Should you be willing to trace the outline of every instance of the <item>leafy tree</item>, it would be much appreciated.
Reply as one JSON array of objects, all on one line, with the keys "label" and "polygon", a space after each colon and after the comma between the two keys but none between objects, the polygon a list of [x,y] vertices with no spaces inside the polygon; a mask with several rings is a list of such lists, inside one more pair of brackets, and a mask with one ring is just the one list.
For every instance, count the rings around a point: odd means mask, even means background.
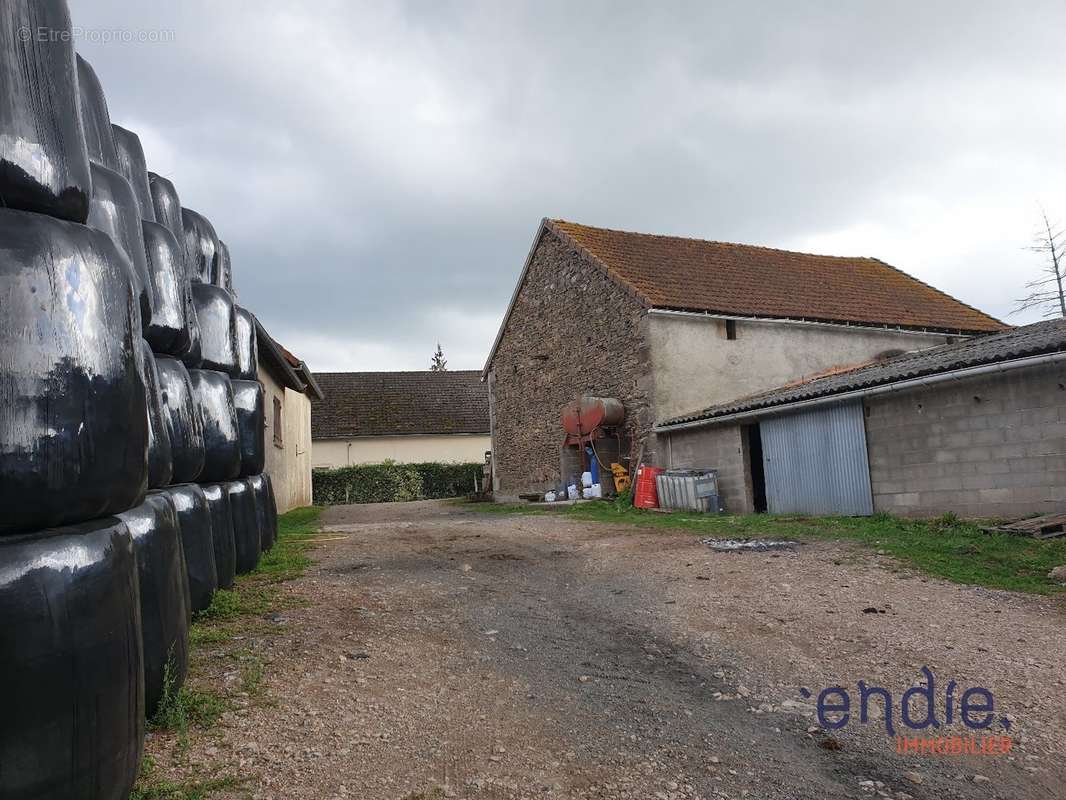
[{"label": "leafy tree", "polygon": [[447,361],[444,356],[440,343],[438,341],[436,350],[432,358],[430,369],[430,371],[440,372],[447,371]]}]

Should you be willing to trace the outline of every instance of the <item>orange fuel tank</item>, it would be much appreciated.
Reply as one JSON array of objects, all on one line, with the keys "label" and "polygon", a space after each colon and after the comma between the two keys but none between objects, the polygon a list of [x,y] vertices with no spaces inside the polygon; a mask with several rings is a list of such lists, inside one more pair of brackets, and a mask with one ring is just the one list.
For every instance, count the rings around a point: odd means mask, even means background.
[{"label": "orange fuel tank", "polygon": [[598,428],[620,425],[624,419],[624,408],[620,400],[613,398],[590,396],[583,396],[562,407],[561,420],[564,431],[570,436],[578,437],[586,436]]}]

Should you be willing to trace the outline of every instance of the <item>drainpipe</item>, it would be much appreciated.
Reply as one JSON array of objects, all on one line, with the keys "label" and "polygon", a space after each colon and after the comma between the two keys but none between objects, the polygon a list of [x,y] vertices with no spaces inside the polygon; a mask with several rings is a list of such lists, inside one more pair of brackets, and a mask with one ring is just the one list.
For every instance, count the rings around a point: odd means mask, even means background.
[{"label": "drainpipe", "polygon": [[895,393],[917,388],[924,388],[980,376],[1004,373],[1023,368],[1057,364],[1066,360],[1066,352],[1055,353],[1018,359],[1010,361],[959,369],[948,372],[871,387],[764,408],[748,410],[705,419],[688,421],[671,425],[656,425],[654,431],[670,433],[683,430],[756,419],[856,399]]}]

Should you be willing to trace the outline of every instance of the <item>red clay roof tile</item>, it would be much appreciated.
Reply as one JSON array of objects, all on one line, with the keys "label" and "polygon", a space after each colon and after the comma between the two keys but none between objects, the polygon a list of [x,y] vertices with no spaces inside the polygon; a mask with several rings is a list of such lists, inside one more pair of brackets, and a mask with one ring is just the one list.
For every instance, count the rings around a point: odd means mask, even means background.
[{"label": "red clay roof tile", "polygon": [[813,255],[756,246],[644,234],[597,228],[559,220],[548,220],[547,225],[555,233],[592,256],[614,278],[634,291],[649,307],[757,317],[785,318],[969,332],[1002,331],[1010,326],[874,258]]}]

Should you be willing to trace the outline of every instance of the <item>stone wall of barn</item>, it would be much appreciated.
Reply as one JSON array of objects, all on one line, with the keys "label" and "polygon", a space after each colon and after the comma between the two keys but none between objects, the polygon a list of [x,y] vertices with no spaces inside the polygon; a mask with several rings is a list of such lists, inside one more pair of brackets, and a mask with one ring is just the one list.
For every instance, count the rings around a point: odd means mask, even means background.
[{"label": "stone wall of barn", "polygon": [[875,511],[927,517],[951,511],[965,517],[1011,518],[1036,513],[1066,512],[1066,367],[1050,366],[1019,370],[868,399],[866,425]]},{"label": "stone wall of barn", "polygon": [[[578,251],[566,245],[550,231],[545,231],[536,247],[523,286],[519,292],[493,360],[490,379],[495,488],[498,499],[551,488],[560,482],[560,448],[563,437],[559,409],[580,394],[616,397],[625,404],[627,434],[638,443],[652,427],[649,357],[643,331],[646,321],[641,304]],[[644,460],[654,463],[654,453],[649,449]]]}]

